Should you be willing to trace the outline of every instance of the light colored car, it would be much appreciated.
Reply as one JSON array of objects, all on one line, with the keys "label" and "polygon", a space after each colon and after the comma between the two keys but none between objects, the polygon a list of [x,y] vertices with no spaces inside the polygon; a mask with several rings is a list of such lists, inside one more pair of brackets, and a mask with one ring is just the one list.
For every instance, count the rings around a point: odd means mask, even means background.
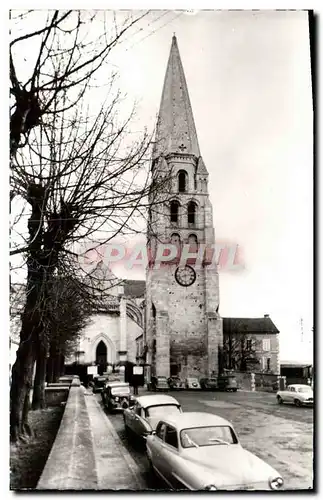
[{"label": "light colored car", "polygon": [[201,387],[198,378],[190,377],[185,379],[185,385],[186,389],[201,389]]},{"label": "light colored car", "polygon": [[175,398],[171,396],[161,394],[159,395],[146,395],[135,398],[134,406],[125,410],[123,416],[126,433],[130,436],[135,436],[138,438],[145,439],[155,428],[160,419],[169,415],[178,414],[182,411],[180,403]]},{"label": "light colored car", "polygon": [[146,443],[147,456],[153,471],[173,490],[276,490],[281,489],[284,483],[280,474],[268,464],[242,447],[232,426],[227,420],[213,414],[198,412],[184,412],[180,414],[174,414],[160,419],[155,431],[151,435],[147,436]]},{"label": "light colored car", "polygon": [[289,403],[293,403],[297,406],[309,405],[313,405],[313,391],[311,385],[296,384],[292,384],[287,386],[285,390],[278,391],[276,395],[278,404]]}]

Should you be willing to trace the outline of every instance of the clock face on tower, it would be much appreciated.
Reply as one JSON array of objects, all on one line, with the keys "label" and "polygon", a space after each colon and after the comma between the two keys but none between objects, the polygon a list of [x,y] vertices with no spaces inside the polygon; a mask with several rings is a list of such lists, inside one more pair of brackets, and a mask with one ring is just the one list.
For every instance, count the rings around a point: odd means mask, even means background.
[{"label": "clock face on tower", "polygon": [[186,287],[191,285],[195,282],[196,278],[196,274],[194,269],[190,266],[187,265],[183,267],[178,267],[175,272],[175,278],[178,284]]}]

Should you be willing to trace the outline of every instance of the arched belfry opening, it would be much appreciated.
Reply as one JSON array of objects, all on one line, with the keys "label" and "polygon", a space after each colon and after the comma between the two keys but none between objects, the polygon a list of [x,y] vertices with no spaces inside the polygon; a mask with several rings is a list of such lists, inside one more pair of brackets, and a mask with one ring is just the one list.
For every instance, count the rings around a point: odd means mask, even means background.
[{"label": "arched belfry opening", "polygon": [[187,172],[184,170],[180,170],[178,174],[178,191],[181,192],[186,192],[187,190]]},{"label": "arched belfry opening", "polygon": [[196,223],[196,202],[195,204],[192,200],[188,205],[187,216],[187,220],[188,224],[194,226]]},{"label": "arched belfry opening", "polygon": [[98,367],[98,374],[102,375],[107,369],[107,347],[105,343],[101,340],[98,344],[96,350],[96,364]]},{"label": "arched belfry opening", "polygon": [[176,223],[180,222],[179,221],[179,209],[180,205],[178,201],[175,200],[171,202],[170,209],[170,218],[171,222]]}]

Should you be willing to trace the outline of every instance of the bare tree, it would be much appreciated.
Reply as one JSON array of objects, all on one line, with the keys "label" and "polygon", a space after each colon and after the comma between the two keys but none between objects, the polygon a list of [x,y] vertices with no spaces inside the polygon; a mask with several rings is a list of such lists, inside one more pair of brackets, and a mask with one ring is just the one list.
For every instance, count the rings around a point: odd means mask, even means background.
[{"label": "bare tree", "polygon": [[[84,20],[82,12],[55,12],[41,29],[14,39],[12,49],[29,38],[41,37],[40,48],[32,75],[23,86],[19,83],[12,56],[11,78],[15,100],[12,115],[19,125],[11,132],[11,191],[14,202],[24,204],[24,219],[28,221],[17,242],[11,238],[11,256],[22,254],[26,260],[27,275],[26,302],[22,317],[20,343],[12,372],[10,420],[11,440],[15,441],[22,435],[31,432],[28,425],[29,395],[32,383],[32,372],[35,359],[46,352],[46,305],[50,299],[50,286],[60,261],[68,255],[75,257],[75,245],[86,238],[99,239],[108,242],[117,235],[128,235],[143,229],[140,223],[148,208],[163,205],[169,192],[170,173],[165,177],[155,178],[152,187],[147,161],[150,157],[151,135],[144,131],[135,136],[128,133],[134,110],[125,118],[124,101],[119,91],[115,90],[115,75],[111,73],[103,104],[95,93],[87,93],[93,76],[119,40],[122,33],[139,19],[130,21],[119,30],[114,22],[115,32],[113,42],[107,43],[107,33],[104,29],[96,43],[80,41],[81,32],[85,22],[92,23],[95,15]],[[29,122],[30,104],[22,114],[17,96],[21,88],[36,96],[41,106],[40,119]],[[65,36],[73,40],[71,47],[65,40]],[[72,23],[76,20],[76,26],[61,24],[67,22]],[[22,134],[26,140],[22,143]]]},{"label": "bare tree", "polygon": [[223,339],[223,346],[220,352],[221,364],[221,368],[234,369],[242,371],[246,371],[249,366],[256,366],[259,362],[255,346],[255,340],[249,337],[244,324],[237,320],[234,323],[234,328],[226,332]]},{"label": "bare tree", "polygon": [[69,354],[79,339],[80,334],[82,330],[87,324],[94,305],[95,299],[92,292],[89,292],[82,282],[75,275],[74,269],[69,268],[70,274],[65,272],[61,274],[61,269],[56,273],[51,282],[47,282],[48,290],[48,300],[43,306],[44,322],[46,326],[42,340],[36,347],[36,367],[33,391],[32,409],[44,408],[45,404],[45,393],[44,395],[46,373],[48,368],[47,376],[50,382],[57,380],[61,372],[64,357]]},{"label": "bare tree", "polygon": [[[95,76],[99,69],[102,70],[112,50],[122,39],[127,32],[149,13],[146,11],[134,17],[131,13],[127,18],[124,14],[120,27],[117,21],[117,14],[112,11],[59,10],[45,11],[10,11],[11,24],[10,59],[10,92],[12,100],[10,123],[10,152],[14,156],[18,149],[26,144],[31,130],[45,121],[52,114],[72,108],[86,92],[91,85],[95,83]],[[26,57],[28,48],[34,53],[35,57],[30,54]]]}]

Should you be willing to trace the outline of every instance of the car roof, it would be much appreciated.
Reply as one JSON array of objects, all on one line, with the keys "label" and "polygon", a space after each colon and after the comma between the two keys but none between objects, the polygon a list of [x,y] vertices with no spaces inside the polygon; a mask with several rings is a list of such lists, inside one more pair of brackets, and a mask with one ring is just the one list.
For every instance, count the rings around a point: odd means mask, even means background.
[{"label": "car roof", "polygon": [[187,428],[198,427],[212,426],[227,425],[232,427],[231,423],[225,419],[217,415],[204,412],[185,412],[183,413],[175,414],[168,417],[162,419],[164,422],[174,426],[179,430]]},{"label": "car roof", "polygon": [[116,386],[118,387],[123,386],[121,387],[129,386],[129,383],[125,382],[111,381],[113,382],[108,382],[108,386],[114,387]]},{"label": "car roof", "polygon": [[311,388],[311,386],[307,384],[289,384],[288,387],[296,387],[294,388],[302,387],[306,387]]},{"label": "car roof", "polygon": [[136,398],[136,400],[141,406],[145,408],[151,406],[169,404],[174,404],[179,405],[179,403],[174,397],[166,395],[146,395],[144,396],[140,396]]}]

